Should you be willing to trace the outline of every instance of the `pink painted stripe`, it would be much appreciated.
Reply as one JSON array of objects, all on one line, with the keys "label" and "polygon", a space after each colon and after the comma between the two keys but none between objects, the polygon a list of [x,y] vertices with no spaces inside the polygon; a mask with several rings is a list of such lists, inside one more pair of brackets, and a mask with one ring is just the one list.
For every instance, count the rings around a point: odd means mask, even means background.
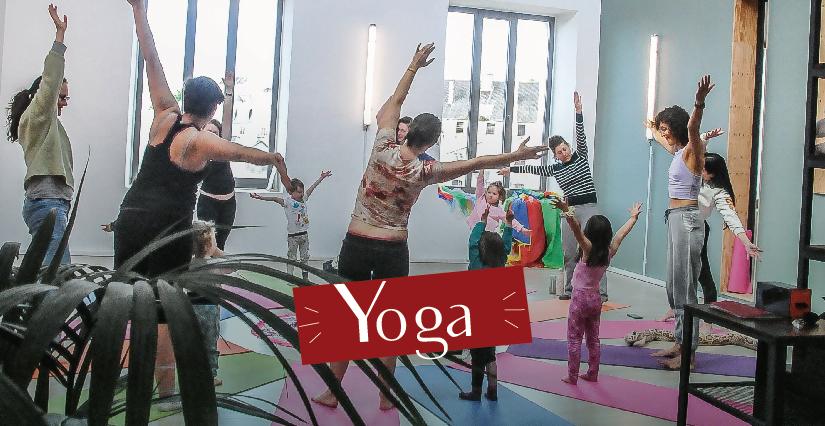
[{"label": "pink painted stripe", "polygon": [[[597,383],[579,380],[577,385],[570,385],[559,380],[567,374],[567,366],[518,357],[511,354],[497,354],[498,380],[584,401],[675,422],[677,415],[678,390],[671,388],[644,383],[601,374]],[[745,425],[746,423],[731,415],[722,411],[699,399],[691,396],[689,400],[688,423],[696,425]]]}]

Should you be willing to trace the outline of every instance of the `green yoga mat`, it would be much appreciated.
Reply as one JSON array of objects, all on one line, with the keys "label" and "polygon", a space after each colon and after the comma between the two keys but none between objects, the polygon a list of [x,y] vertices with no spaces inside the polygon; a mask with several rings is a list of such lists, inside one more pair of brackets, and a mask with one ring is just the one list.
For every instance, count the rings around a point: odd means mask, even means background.
[{"label": "green yoga mat", "polygon": [[[284,368],[275,357],[250,352],[245,353],[219,356],[219,376],[223,381],[223,385],[216,388],[217,393],[239,393],[282,379],[286,376]],[[65,405],[64,389],[61,385],[52,384],[49,404],[49,413],[63,413]],[[178,412],[159,412],[154,404],[150,410],[150,422],[176,414]],[[109,425],[125,425],[125,412],[109,419]],[[82,405],[88,398],[88,390],[84,390],[80,399]],[[115,401],[127,398],[124,390],[115,396]]]},{"label": "green yoga mat", "polygon": [[235,273],[238,277],[253,283],[261,285],[287,295],[292,296],[292,290],[293,286],[281,279],[250,271],[239,271]]}]

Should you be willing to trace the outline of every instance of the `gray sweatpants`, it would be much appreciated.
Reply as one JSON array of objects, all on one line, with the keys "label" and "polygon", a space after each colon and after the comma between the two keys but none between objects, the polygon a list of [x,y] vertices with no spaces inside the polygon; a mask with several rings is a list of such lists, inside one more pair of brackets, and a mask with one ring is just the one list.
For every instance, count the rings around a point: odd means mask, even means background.
[{"label": "gray sweatpants", "polygon": [[[705,232],[703,220],[699,216],[699,212],[696,206],[667,209],[665,217],[668,231],[668,240],[666,282],[668,301],[675,314],[675,329],[674,333],[676,341],[683,344],[683,333],[684,305],[698,303],[697,288],[698,280],[701,270],[701,253]],[[695,352],[699,336],[699,321],[694,321],[691,348]]]},{"label": "gray sweatpants", "polygon": [[[565,281],[564,294],[570,296],[573,290],[572,281],[577,260],[577,256],[579,247],[576,239],[566,220],[562,219],[561,223],[562,227],[562,246],[564,258],[564,265]],[[585,204],[574,206],[574,214],[583,230],[588,220],[593,216],[599,214],[598,206],[594,203]],[[607,283],[606,274],[601,280],[599,286],[600,293],[603,299],[607,299]]]},{"label": "gray sweatpants", "polygon": [[[308,234],[305,233],[300,235],[288,235],[287,241],[288,243],[288,250],[287,257],[291,260],[298,260],[298,254],[300,254],[300,263],[307,264],[309,257],[309,243]],[[293,276],[294,266],[288,264],[287,268],[287,272]],[[302,270],[302,274],[305,280],[308,276],[308,273]]]},{"label": "gray sweatpants", "polygon": [[205,349],[207,349],[210,366],[212,370],[213,377],[217,377],[218,367],[218,362],[219,352],[217,348],[217,341],[220,329],[220,313],[218,305],[206,304],[194,304],[193,307],[197,320],[203,334],[205,341]]}]

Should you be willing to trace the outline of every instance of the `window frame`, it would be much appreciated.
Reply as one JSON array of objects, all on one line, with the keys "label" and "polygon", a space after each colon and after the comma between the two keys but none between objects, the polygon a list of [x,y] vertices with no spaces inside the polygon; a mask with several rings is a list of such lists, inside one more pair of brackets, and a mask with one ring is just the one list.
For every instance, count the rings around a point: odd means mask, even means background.
[{"label": "window frame", "polygon": [[[467,135],[467,159],[476,158],[479,129],[480,81],[483,23],[484,18],[504,20],[508,21],[509,29],[508,50],[507,55],[508,67],[506,81],[506,99],[504,127],[502,134],[502,152],[510,152],[513,144],[512,138],[513,130],[513,115],[515,100],[515,74],[518,39],[518,20],[527,20],[547,22],[549,27],[548,36],[548,51],[546,93],[544,109],[544,128],[542,134],[542,144],[549,138],[551,125],[555,30],[555,17],[512,12],[499,11],[460,6],[449,6],[448,12],[464,13],[472,15],[474,19],[471,77],[470,86],[470,103],[468,123],[466,131]],[[465,177],[464,191],[474,192],[474,185],[473,172],[469,172]],[[547,188],[546,179],[541,179],[539,191]],[[509,188],[510,179],[507,175],[503,180],[504,187]],[[541,159],[543,166],[548,164],[547,155]]]},{"label": "window frame", "polygon": [[[130,145],[131,159],[129,166],[128,185],[133,182],[139,171],[141,158],[143,154],[140,150],[141,126],[143,102],[144,71],[145,65],[139,45],[135,42],[135,72],[133,97],[131,104],[132,112]],[[272,0],[277,2],[274,59],[269,137],[269,152],[277,152],[277,131],[282,55],[284,0]],[[198,0],[187,0],[187,9],[183,71],[182,82],[193,77],[196,42]],[[238,21],[240,13],[240,0],[229,0],[229,9],[227,27],[227,43],[225,72],[235,72],[236,66]],[[267,168],[267,178],[235,178],[235,190],[268,188],[270,180],[276,185],[275,191],[280,191],[280,179],[272,179],[273,168],[270,164]],[[232,96],[225,98],[222,107],[216,115],[223,121],[223,137],[228,140],[232,139],[232,122],[224,120],[225,117],[233,117],[235,95],[234,90]],[[147,11],[149,0],[143,0]],[[173,1],[171,0],[150,0],[154,1]]]}]

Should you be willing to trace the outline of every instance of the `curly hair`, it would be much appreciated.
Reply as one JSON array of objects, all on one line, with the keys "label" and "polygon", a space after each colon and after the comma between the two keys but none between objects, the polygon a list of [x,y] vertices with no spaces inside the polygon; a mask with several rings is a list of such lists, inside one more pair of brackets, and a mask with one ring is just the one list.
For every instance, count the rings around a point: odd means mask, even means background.
[{"label": "curly hair", "polygon": [[686,110],[677,105],[674,105],[659,112],[654,119],[654,125],[657,130],[662,122],[668,124],[671,133],[682,147],[688,143],[688,136],[687,125],[690,117]]},{"label": "curly hair", "polygon": [[205,258],[210,252],[210,244],[212,240],[212,236],[215,232],[215,223],[210,221],[194,220],[192,224],[193,232],[193,253],[195,258]]},{"label": "curly hair", "polygon": [[487,189],[492,188],[490,187],[496,188],[496,189],[499,194],[499,201],[503,201],[506,197],[506,190],[504,187],[502,182],[498,181],[490,183],[487,187]]}]

